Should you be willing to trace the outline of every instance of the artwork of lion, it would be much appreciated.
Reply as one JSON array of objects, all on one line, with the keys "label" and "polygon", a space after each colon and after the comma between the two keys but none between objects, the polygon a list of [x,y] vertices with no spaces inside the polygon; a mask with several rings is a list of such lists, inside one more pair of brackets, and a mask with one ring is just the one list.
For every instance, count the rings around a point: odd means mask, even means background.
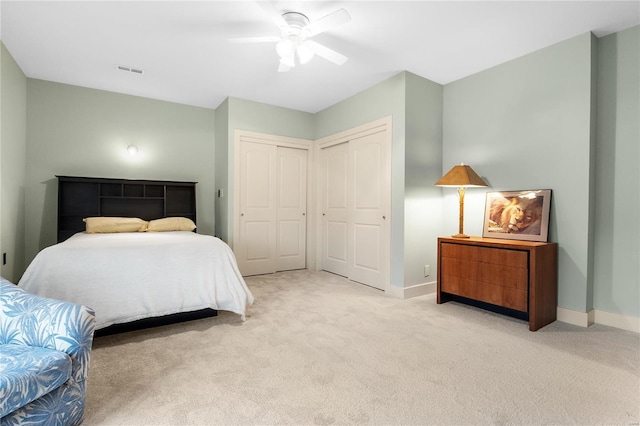
[{"label": "artwork of lion", "polygon": [[489,232],[507,233],[528,234],[540,235],[540,232],[543,197],[529,198],[513,197],[509,199],[500,197],[491,200],[488,228]]}]

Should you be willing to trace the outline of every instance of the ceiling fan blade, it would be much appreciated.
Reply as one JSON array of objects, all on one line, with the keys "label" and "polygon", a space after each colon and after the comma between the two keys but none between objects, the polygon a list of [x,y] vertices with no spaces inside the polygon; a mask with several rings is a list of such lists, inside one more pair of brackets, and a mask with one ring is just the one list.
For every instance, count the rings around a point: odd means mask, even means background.
[{"label": "ceiling fan blade", "polygon": [[270,42],[276,42],[281,40],[281,37],[275,36],[257,36],[253,37],[230,38],[227,40],[231,43],[249,43]]},{"label": "ceiling fan blade", "polygon": [[269,1],[257,1],[258,4],[263,10],[271,19],[276,25],[279,29],[285,28],[289,28],[287,23],[282,16],[282,13],[276,9],[274,5]]},{"label": "ceiling fan blade", "polygon": [[305,30],[309,32],[309,36],[315,35],[349,22],[351,18],[348,12],[344,9],[339,9],[311,23],[305,27]]},{"label": "ceiling fan blade", "polygon": [[337,52],[318,43],[311,40],[306,40],[305,42],[310,49],[317,55],[335,64],[340,65],[344,64],[348,58],[345,56]]}]

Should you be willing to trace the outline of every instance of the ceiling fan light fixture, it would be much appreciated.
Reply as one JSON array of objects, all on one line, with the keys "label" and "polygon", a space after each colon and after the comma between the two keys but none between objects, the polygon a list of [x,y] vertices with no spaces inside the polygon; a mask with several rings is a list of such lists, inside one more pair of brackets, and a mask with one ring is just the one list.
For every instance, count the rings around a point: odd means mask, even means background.
[{"label": "ceiling fan light fixture", "polygon": [[301,64],[305,64],[309,62],[314,56],[314,53],[312,49],[304,42],[298,46],[296,52],[298,56],[298,57]]},{"label": "ceiling fan light fixture", "polygon": [[280,30],[280,36],[259,36],[228,39],[230,42],[237,43],[275,42],[275,49],[280,59],[278,72],[285,72],[294,67],[296,62],[302,65],[308,63],[313,57],[318,56],[340,66],[346,61],[347,57],[329,48],[309,39],[314,36],[350,21],[351,17],[345,9],[339,9],[313,22],[300,12],[290,12],[280,13],[270,1],[259,2],[265,5],[265,9],[272,17]]},{"label": "ceiling fan light fixture", "polygon": [[281,57],[280,62],[283,65],[290,67],[295,67],[295,59],[293,55],[289,56],[287,56]]},{"label": "ceiling fan light fixture", "polygon": [[293,57],[296,51],[296,47],[294,41],[289,38],[284,38],[276,44],[276,50],[280,58],[284,58]]}]

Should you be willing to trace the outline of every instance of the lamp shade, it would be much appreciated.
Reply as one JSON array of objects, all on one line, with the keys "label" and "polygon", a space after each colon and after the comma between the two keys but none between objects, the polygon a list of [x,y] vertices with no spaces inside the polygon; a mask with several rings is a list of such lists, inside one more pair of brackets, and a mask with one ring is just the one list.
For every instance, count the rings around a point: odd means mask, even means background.
[{"label": "lamp shade", "polygon": [[468,165],[461,164],[455,166],[437,182],[435,184],[436,186],[449,187],[484,187],[488,186],[480,176]]},{"label": "lamp shade", "polygon": [[451,236],[455,238],[469,238],[469,236],[463,233],[464,210],[465,187],[484,187],[488,186],[480,176],[469,166],[462,164],[455,166],[437,182],[435,184],[436,186],[447,187],[458,187],[459,205],[459,232]]}]

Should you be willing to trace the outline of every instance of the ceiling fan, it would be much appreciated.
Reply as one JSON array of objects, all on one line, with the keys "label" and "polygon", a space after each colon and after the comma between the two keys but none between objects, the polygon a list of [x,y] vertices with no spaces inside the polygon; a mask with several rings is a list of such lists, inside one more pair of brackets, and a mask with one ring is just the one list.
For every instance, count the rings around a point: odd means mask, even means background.
[{"label": "ceiling fan", "polygon": [[260,5],[272,18],[281,32],[280,36],[262,36],[235,38],[228,39],[233,43],[244,43],[275,42],[280,61],[278,71],[285,72],[296,66],[296,62],[304,65],[317,55],[339,66],[346,62],[347,57],[329,48],[310,39],[312,37],[350,21],[351,17],[345,9],[339,9],[317,20],[312,22],[302,13],[291,11],[281,13],[269,2],[259,1]]}]

